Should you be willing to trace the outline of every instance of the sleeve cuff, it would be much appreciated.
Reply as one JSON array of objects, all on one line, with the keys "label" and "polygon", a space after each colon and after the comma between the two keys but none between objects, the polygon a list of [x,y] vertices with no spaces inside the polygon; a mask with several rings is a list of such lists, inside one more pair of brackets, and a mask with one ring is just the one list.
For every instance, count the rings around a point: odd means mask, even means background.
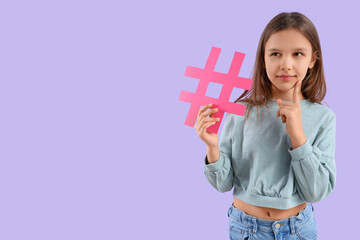
[{"label": "sleeve cuff", "polygon": [[312,154],[313,150],[313,148],[310,144],[308,140],[306,140],[306,141],[304,144],[297,148],[293,150],[291,146],[288,150],[289,154],[290,153],[292,161],[299,161],[306,158],[307,157]]},{"label": "sleeve cuff", "polygon": [[220,156],[219,158],[216,162],[212,163],[208,163],[207,158],[207,156],[205,156],[205,171],[214,172],[218,171],[223,167],[224,163],[224,159],[221,153],[220,152]]}]

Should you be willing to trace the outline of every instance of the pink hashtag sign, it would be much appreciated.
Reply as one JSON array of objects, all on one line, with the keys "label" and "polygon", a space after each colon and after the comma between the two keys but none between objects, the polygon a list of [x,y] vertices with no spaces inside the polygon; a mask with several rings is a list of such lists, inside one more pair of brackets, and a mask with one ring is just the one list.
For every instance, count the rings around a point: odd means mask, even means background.
[{"label": "pink hashtag sign", "polygon": [[[221,119],[213,125],[207,128],[207,132],[217,133],[225,112],[244,116],[246,107],[245,105],[229,102],[230,97],[234,87],[250,90],[253,80],[246,78],[238,77],[243,60],[244,60],[245,54],[239,52],[235,52],[229,71],[227,74],[215,72],[214,69],[221,51],[221,48],[212,47],[211,51],[204,69],[188,66],[186,67],[185,76],[195,78],[200,80],[195,93],[185,91],[181,91],[179,99],[181,101],[192,103],[184,124],[193,127],[194,127],[198,112],[201,106],[211,103],[213,104],[212,108],[217,108],[220,110],[216,113],[211,115],[211,117],[218,117]],[[219,98],[214,98],[206,96],[207,89],[210,82],[219,83],[223,85]]]}]

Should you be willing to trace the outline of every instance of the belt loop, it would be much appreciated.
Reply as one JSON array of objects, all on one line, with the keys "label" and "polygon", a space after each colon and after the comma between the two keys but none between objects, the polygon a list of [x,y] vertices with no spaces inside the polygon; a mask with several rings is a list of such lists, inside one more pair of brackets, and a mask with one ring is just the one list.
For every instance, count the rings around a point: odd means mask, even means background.
[{"label": "belt loop", "polygon": [[312,209],[313,212],[314,210],[314,208],[312,204],[310,202]]},{"label": "belt loop", "polygon": [[252,218],[253,224],[254,224],[252,230],[253,228],[253,234],[255,235],[257,230],[257,226],[256,219],[255,217]]},{"label": "belt loop", "polygon": [[293,217],[291,217],[290,220],[291,234],[295,234],[295,228],[294,224],[295,218]]}]

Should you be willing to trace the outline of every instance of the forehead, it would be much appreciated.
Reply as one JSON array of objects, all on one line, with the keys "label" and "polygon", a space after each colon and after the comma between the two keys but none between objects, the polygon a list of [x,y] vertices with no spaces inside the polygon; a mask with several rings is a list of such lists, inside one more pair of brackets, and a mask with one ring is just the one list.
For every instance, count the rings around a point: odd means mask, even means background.
[{"label": "forehead", "polygon": [[304,48],[308,50],[309,52],[311,49],[311,44],[302,33],[295,29],[285,29],[287,30],[282,30],[275,33],[271,35],[271,36],[268,40],[265,45],[265,51],[269,51],[271,49],[283,50],[283,51],[299,49],[300,48]]}]

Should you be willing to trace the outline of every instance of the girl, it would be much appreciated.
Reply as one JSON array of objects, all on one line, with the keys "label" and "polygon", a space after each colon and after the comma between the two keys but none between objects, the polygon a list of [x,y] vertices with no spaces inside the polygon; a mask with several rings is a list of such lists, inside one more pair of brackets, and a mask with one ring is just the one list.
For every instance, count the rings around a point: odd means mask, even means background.
[{"label": "girl", "polygon": [[333,111],[321,104],[326,92],[326,88],[320,42],[316,28],[306,16],[297,12],[281,13],[273,18],[264,29],[259,42],[253,74],[253,85],[250,91],[246,90],[234,103],[247,105],[245,116],[227,114],[219,144],[217,134],[205,132],[207,128],[219,120],[210,116],[218,110],[212,108],[210,103],[199,110],[197,122],[195,128],[199,137],[206,143],[207,151],[204,170],[206,177],[212,186],[221,192],[229,191],[234,187],[233,194],[234,200],[228,211],[230,239],[317,239],[317,228],[313,213],[314,209],[311,203],[320,201],[327,197],[334,189],[336,175],[335,156],[335,131],[336,119]]}]

